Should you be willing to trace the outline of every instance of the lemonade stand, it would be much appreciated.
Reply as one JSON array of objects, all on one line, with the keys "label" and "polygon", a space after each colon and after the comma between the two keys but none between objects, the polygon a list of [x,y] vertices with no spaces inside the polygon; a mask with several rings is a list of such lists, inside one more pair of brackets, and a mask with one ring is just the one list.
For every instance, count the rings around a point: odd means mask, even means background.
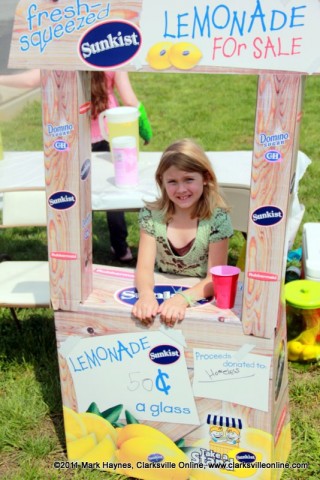
[{"label": "lemonade stand", "polygon": [[[44,162],[46,182],[51,298],[54,311],[68,459],[70,467],[97,468],[147,480],[164,479],[221,479],[232,478],[275,479],[280,477],[290,450],[290,432],[286,340],[286,317],[283,287],[288,245],[287,228],[291,207],[297,157],[305,75],[317,73],[320,61],[318,52],[320,5],[317,0],[302,2],[267,0],[208,2],[204,0],[188,1],[115,0],[96,2],[92,0],[21,0],[16,11],[9,64],[13,68],[41,68]],[[149,330],[134,322],[130,315],[130,302],[134,297],[134,271],[92,264],[92,235],[90,149],[90,71],[107,69],[165,73],[249,74],[258,75],[257,100],[244,283],[234,310],[219,310],[210,302],[188,309],[185,321],[172,330],[161,327],[158,319]],[[156,276],[159,299],[172,289],[190,285],[191,280],[160,274]],[[64,140],[65,149],[54,148],[57,139]]]}]

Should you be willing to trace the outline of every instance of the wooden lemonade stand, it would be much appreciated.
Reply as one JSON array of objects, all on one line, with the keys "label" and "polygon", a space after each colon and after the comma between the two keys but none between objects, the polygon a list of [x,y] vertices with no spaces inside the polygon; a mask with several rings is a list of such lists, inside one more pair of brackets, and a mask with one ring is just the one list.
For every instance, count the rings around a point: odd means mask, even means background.
[{"label": "wooden lemonade stand", "polygon": [[[304,75],[317,71],[317,55],[309,47],[309,39],[318,35],[319,1],[308,1],[302,6],[269,1],[245,1],[236,13],[231,1],[212,7],[202,0],[186,6],[175,0],[154,3],[150,0],[97,2],[86,0],[33,1],[21,0],[16,11],[9,66],[15,68],[41,68],[43,116],[44,163],[46,180],[51,299],[54,312],[69,461],[98,463],[100,468],[111,470],[109,462],[119,462],[118,472],[147,479],[164,478],[281,478],[281,469],[256,467],[249,470],[241,469],[238,464],[257,462],[286,462],[290,449],[286,339],[286,319],[283,287],[287,248],[286,225],[290,212],[297,157]],[[150,329],[145,329],[131,318],[130,300],[134,295],[132,270],[92,265],[91,160],[90,127],[90,70],[109,69],[150,72],[259,74],[244,280],[235,309],[219,311],[211,302],[188,309],[185,321],[173,330],[161,327],[158,318]],[[228,468],[166,468],[160,477],[156,471],[136,467],[137,460],[165,462],[159,437],[156,451],[151,449],[145,458],[133,445],[128,456],[109,425],[122,429],[135,422],[155,428],[183,448],[170,459],[182,456],[194,464],[218,464],[227,460]],[[173,287],[187,286],[195,280],[157,274],[155,284]],[[92,414],[108,424],[105,435],[99,436],[104,427],[95,425]],[[56,140],[64,140],[65,150],[56,148]],[[152,439],[145,433],[141,437],[152,446]],[[168,55],[169,48],[175,48],[174,54]],[[121,465],[131,461],[131,468]]]}]

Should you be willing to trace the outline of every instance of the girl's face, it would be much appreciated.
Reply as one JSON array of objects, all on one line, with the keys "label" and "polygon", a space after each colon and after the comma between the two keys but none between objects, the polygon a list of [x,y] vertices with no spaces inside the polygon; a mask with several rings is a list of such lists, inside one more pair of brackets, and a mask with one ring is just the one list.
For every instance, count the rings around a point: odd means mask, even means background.
[{"label": "girl's face", "polygon": [[181,170],[174,166],[170,166],[164,173],[162,179],[163,187],[164,187],[169,198],[174,203],[176,211],[180,209],[185,211],[189,210],[192,211],[194,205],[198,202],[202,195],[205,182],[202,174],[197,172],[188,172]]}]

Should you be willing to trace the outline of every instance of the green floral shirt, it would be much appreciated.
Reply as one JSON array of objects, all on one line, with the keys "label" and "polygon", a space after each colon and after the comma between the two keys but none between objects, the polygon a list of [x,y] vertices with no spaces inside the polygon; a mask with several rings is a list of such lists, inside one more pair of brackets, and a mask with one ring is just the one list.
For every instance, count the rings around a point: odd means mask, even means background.
[{"label": "green floral shirt", "polygon": [[140,228],[150,235],[155,237],[157,243],[156,266],[160,272],[169,273],[186,276],[200,277],[202,278],[207,275],[209,243],[213,243],[232,236],[233,230],[229,214],[224,210],[220,208],[215,209],[210,219],[200,220],[198,226],[195,240],[190,250],[183,256],[178,256],[173,253],[167,238],[167,226],[164,222],[162,213],[158,211],[149,209],[145,207],[139,212],[139,222]]}]

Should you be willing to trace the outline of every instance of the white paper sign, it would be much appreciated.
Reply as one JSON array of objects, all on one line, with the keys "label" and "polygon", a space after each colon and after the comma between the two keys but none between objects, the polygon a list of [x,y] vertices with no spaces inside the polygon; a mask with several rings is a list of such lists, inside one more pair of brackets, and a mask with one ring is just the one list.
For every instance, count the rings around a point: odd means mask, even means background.
[{"label": "white paper sign", "polygon": [[246,406],[268,412],[269,384],[269,375],[271,361],[271,357],[247,353],[239,358],[236,351],[232,352],[224,350],[212,349],[195,349],[194,350],[194,372],[193,389],[195,396],[221,400],[230,402]]},{"label": "white paper sign", "polygon": [[73,381],[79,411],[86,411],[92,402],[96,403],[101,411],[119,404],[123,404],[123,413],[126,409],[136,418],[140,420],[199,425],[199,420],[186,364],[183,346],[184,339],[181,334],[181,343],[169,337],[163,332],[155,332],[131,333],[116,335],[112,335],[81,339],[75,344],[71,336],[62,346],[60,353],[66,358]]},{"label": "white paper sign", "polygon": [[[224,67],[302,71],[313,72],[319,68],[320,62],[319,48],[320,36],[319,24],[320,12],[319,2],[313,1],[246,0],[242,2],[231,0],[220,2],[210,2],[206,0],[186,1],[163,0],[156,2],[145,0],[143,4],[141,23],[143,42],[140,55],[142,65],[147,58],[155,68],[161,69],[165,61],[165,50],[170,48],[169,41],[174,47],[168,58],[176,68],[186,71],[193,69],[192,65],[196,64],[206,70],[206,67]],[[156,53],[159,44],[158,60]],[[155,46],[151,52],[150,46]]]}]

